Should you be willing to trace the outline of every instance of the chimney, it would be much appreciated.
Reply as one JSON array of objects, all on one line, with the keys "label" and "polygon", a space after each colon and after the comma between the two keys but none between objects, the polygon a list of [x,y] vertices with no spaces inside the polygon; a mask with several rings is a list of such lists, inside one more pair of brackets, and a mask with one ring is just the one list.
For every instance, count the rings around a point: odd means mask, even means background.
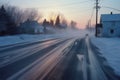
[{"label": "chimney", "polygon": [[109,13],[112,15],[113,13],[114,12]]}]

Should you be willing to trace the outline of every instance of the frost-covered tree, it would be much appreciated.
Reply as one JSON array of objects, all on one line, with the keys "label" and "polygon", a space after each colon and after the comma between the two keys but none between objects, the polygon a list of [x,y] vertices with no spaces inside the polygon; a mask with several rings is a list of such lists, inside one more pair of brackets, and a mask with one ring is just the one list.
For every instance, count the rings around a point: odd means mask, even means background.
[{"label": "frost-covered tree", "polygon": [[16,24],[17,25],[18,25],[23,22],[29,19],[29,20],[34,21],[32,20],[36,20],[36,21],[40,19],[41,17],[40,13],[37,13],[39,12],[35,9],[21,9],[17,7],[13,6],[9,6],[6,8],[6,12],[7,11],[9,15]]}]

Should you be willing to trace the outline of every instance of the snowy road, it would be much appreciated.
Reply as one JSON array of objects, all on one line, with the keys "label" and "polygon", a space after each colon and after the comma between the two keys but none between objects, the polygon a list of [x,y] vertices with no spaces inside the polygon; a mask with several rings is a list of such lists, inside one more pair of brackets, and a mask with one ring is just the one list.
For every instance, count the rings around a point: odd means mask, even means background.
[{"label": "snowy road", "polygon": [[[0,48],[0,80],[119,80],[117,76],[115,76],[112,70],[108,69],[105,69],[109,67],[106,67],[104,63],[103,65],[104,60],[96,54],[97,52],[97,48],[92,45],[88,37],[84,38],[80,38],[76,37],[78,38],[60,38],[52,39],[44,41],[40,41],[32,43],[14,44],[15,45],[5,46]],[[101,61],[102,59],[102,63]]]},{"label": "snowy road", "polygon": [[[20,74],[30,68],[34,66],[37,67],[37,66],[41,66],[42,70],[45,68],[45,69],[51,64],[53,64],[53,66],[58,63],[57,62],[56,60],[59,60],[61,56],[62,59],[63,54],[61,52],[73,42],[74,42],[75,39],[51,39],[53,40],[49,40],[42,42],[37,42],[29,44],[17,45],[19,46],[15,45],[14,47],[9,46],[11,47],[5,47],[0,49],[1,54],[0,55],[0,79],[4,80],[10,77],[10,78],[18,74]],[[33,69],[35,68],[32,68],[32,69],[28,71],[29,73]],[[37,62],[40,62],[39,65],[35,65],[35,64],[39,63]]]},{"label": "snowy road", "polygon": [[8,46],[1,48],[0,49],[0,54],[1,52],[0,56],[0,60],[1,64],[0,62],[0,67],[5,66],[5,65],[16,61],[23,58],[38,52],[39,51],[50,46],[59,42],[63,40],[55,39],[51,39],[53,40],[48,40],[43,42],[42,40],[42,42],[28,43],[23,43],[22,45],[20,44],[19,46],[19,44]]}]

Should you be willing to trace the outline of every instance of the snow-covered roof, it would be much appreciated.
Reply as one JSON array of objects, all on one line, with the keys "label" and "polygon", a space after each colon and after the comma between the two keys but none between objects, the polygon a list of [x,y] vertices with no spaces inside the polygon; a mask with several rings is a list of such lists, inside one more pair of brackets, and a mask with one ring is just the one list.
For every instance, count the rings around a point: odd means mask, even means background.
[{"label": "snow-covered roof", "polygon": [[120,14],[102,14],[101,17],[101,21],[120,21]]},{"label": "snow-covered roof", "polygon": [[28,28],[28,27],[31,28],[35,28],[41,25],[36,21],[27,21],[29,20],[25,21],[25,22],[20,24],[21,27]]}]

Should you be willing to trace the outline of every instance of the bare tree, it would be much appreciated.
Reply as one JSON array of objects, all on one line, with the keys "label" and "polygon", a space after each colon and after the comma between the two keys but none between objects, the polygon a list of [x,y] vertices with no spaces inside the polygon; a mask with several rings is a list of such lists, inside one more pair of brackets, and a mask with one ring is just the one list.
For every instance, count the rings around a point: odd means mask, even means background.
[{"label": "bare tree", "polygon": [[50,22],[50,26],[54,27],[52,26],[54,26],[54,22],[51,18]]},{"label": "bare tree", "polygon": [[68,26],[67,20],[65,19],[63,19],[61,23],[62,28],[67,28]]},{"label": "bare tree", "polygon": [[77,23],[75,21],[71,21],[70,25],[72,29],[78,29],[76,27]]},{"label": "bare tree", "polygon": [[22,23],[22,11],[17,7],[8,6],[6,9],[6,10],[8,14],[11,18],[11,19],[17,26],[21,21]]},{"label": "bare tree", "polygon": [[17,25],[18,25],[23,22],[27,20],[27,19],[32,20],[36,20],[36,21],[40,19],[41,17],[40,13],[37,13],[39,12],[35,9],[24,9],[24,10],[14,6],[8,6],[6,9],[6,10],[11,18],[16,24]]},{"label": "bare tree", "polygon": [[27,9],[24,11],[24,15],[25,15],[27,19],[32,20],[38,20],[43,16],[39,15],[39,14],[37,10],[35,9]]}]

